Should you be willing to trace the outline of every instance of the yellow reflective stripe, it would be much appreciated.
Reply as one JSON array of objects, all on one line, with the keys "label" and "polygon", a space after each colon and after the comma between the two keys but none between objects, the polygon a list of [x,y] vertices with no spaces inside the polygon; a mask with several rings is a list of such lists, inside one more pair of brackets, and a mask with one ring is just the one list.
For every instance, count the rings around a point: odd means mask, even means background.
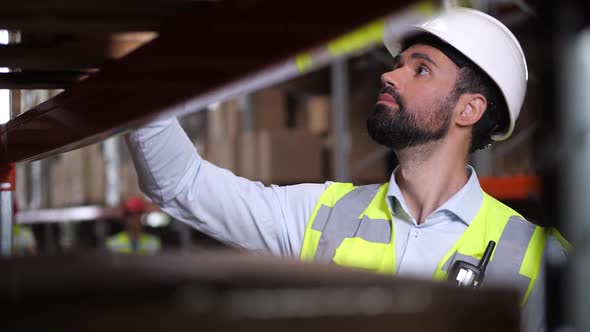
[{"label": "yellow reflective stripe", "polygon": [[333,260],[337,265],[363,269],[385,274],[393,274],[394,264],[392,257],[393,251],[389,248],[393,246],[392,243],[387,244],[370,242],[359,237],[345,238],[336,250]]},{"label": "yellow reflective stripe", "polygon": [[106,246],[111,250],[120,253],[126,253],[124,254],[132,253],[141,254],[150,253],[153,251],[158,251],[161,247],[161,241],[158,237],[147,234],[141,234],[139,239],[137,251],[132,251],[131,244],[131,240],[126,232],[121,232],[108,238],[106,242]]},{"label": "yellow reflective stripe", "polygon": [[573,247],[569,241],[567,241],[557,229],[551,226],[548,230],[548,235],[555,237],[559,242],[563,248],[565,248],[568,253],[569,255],[573,249]]},{"label": "yellow reflective stripe", "polygon": [[129,242],[129,238],[125,232],[121,232],[116,235],[114,239],[118,243],[128,244]]},{"label": "yellow reflective stripe", "polygon": [[363,213],[359,217],[361,220],[364,215],[371,219],[378,220],[388,220],[391,222],[390,233],[390,243],[385,245],[389,248],[381,248],[381,249],[373,247],[371,250],[386,250],[386,256],[382,259],[380,267],[376,269],[377,272],[387,274],[393,274],[395,271],[395,257],[394,234],[393,217],[387,203],[386,197],[389,186],[389,182],[380,186],[375,196]]},{"label": "yellow reflective stripe", "polygon": [[303,53],[296,55],[295,60],[296,66],[299,72],[299,73],[303,73],[307,71],[311,68],[313,64],[313,60],[311,54],[308,52],[304,53]]},{"label": "yellow reflective stripe", "polygon": [[433,276],[433,279],[438,281],[445,280],[447,276],[447,272],[442,269],[444,264],[449,260],[454,253],[458,251],[462,254],[472,256],[481,254],[485,249],[481,250],[482,243],[486,241],[481,236],[481,234],[485,234],[484,227],[485,229],[485,220],[488,213],[489,205],[489,201],[484,193],[483,201],[478,213],[470,225],[459,239],[445,255],[439,264]]},{"label": "yellow reflective stripe", "polygon": [[385,24],[385,19],[380,19],[333,40],[328,43],[327,47],[330,54],[337,56],[361,50],[370,46],[382,43]]},{"label": "yellow reflective stripe", "polygon": [[364,215],[372,219],[393,220],[386,200],[386,196],[389,185],[389,183],[385,183],[379,187],[378,191],[373,199],[367,207],[361,214],[359,217],[361,220]]},{"label": "yellow reflective stripe", "polygon": [[531,279],[529,286],[520,304],[522,306],[526,303],[534,286],[537,279],[540,268],[543,253],[546,240],[546,233],[544,229],[538,226],[537,226],[529,243],[519,273]]},{"label": "yellow reflective stripe", "polygon": [[336,202],[345,195],[356,188],[352,183],[332,183],[321,195],[307,223],[301,250],[300,257],[301,260],[312,261],[314,260],[318,244],[321,236],[321,232],[316,230],[312,229],[313,222],[317,215],[319,208],[323,205],[333,208]]},{"label": "yellow reflective stripe", "polygon": [[310,219],[314,218],[320,205],[325,205],[329,207],[334,207],[335,203],[346,194],[355,189],[357,187],[350,183],[333,183],[327,188],[321,196],[318,203],[315,208],[311,218]]},{"label": "yellow reflective stripe", "polygon": [[433,15],[435,12],[435,3],[434,5],[432,1],[424,1],[411,6],[410,9],[414,11],[416,11],[427,16]]},{"label": "yellow reflective stripe", "polygon": [[128,247],[121,247],[115,248],[116,252],[120,253],[124,253],[126,254],[131,253],[131,248],[127,246]]},{"label": "yellow reflective stripe", "polygon": [[[445,255],[439,264],[433,276],[433,280],[445,280],[448,272],[441,270],[443,266],[456,251],[464,255],[467,255],[480,260],[489,240],[494,240],[497,244],[508,221],[511,216],[519,216],[521,215],[493,198],[483,191],[483,198],[482,205],[478,213],[464,233],[448,252]],[[494,251],[490,260],[493,261],[496,251]]]},{"label": "yellow reflective stripe", "polygon": [[459,0],[456,5],[457,6],[462,7],[473,8],[474,6],[474,5],[473,1],[469,0]]},{"label": "yellow reflective stripe", "polygon": [[322,233],[319,231],[311,229],[309,226],[312,222],[308,222],[308,227],[307,227],[302,246],[302,249],[300,255],[300,259],[304,261],[312,261],[314,260],[317,249]]},{"label": "yellow reflective stripe", "polygon": [[140,239],[139,241],[140,245],[151,244],[160,245],[160,240],[158,237],[143,233],[142,235],[141,233]]}]

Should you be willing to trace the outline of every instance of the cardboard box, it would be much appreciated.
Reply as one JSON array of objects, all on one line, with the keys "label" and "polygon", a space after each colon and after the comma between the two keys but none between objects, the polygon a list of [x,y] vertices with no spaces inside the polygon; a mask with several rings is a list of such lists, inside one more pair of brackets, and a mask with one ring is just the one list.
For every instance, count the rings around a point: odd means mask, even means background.
[{"label": "cardboard box", "polygon": [[56,208],[65,207],[66,196],[69,196],[69,193],[66,193],[66,182],[65,184],[66,172],[65,168],[63,165],[63,155],[59,155],[59,156],[53,159],[51,165],[49,172],[50,179],[48,191],[50,196],[48,200],[49,207]]},{"label": "cardboard box", "polygon": [[214,139],[218,137],[232,136],[235,137],[241,133],[242,123],[242,110],[237,100],[232,100],[220,103],[217,107],[212,108],[207,111],[208,121],[207,139]]},{"label": "cardboard box", "polygon": [[[350,131],[350,140],[349,161],[348,165],[350,173],[350,180],[356,184],[367,184],[388,182],[390,178],[389,167],[389,154],[391,153],[388,148],[382,146],[373,141],[366,130],[357,129]],[[327,138],[331,143],[326,144],[328,147],[328,156],[325,158],[328,180],[335,180],[333,160],[334,156],[333,137]]]},{"label": "cardboard box", "polygon": [[306,98],[302,101],[300,109],[298,111],[297,127],[304,129],[312,133],[321,135],[329,133],[332,128],[332,108],[331,97],[328,95],[314,95]]},{"label": "cardboard box", "polygon": [[83,147],[82,152],[85,165],[84,173],[85,181],[85,202],[88,204],[103,204],[105,201],[106,179],[105,170],[105,161],[102,153],[100,144],[95,144],[84,148]]},{"label": "cardboard box", "polygon": [[128,197],[142,195],[142,193],[139,187],[138,179],[136,171],[134,166],[131,162],[127,162],[121,165],[120,173],[121,179],[121,199],[123,200]]},{"label": "cardboard box", "polygon": [[248,133],[241,136],[238,142],[239,146],[238,151],[238,165],[237,174],[248,179],[253,180],[259,180],[260,176],[258,168],[259,162],[259,155],[257,143],[259,134],[255,133]]},{"label": "cardboard box", "polygon": [[62,154],[57,158],[53,162],[50,169],[50,198],[49,203],[51,207],[57,208],[71,206],[78,206],[92,204],[101,204],[104,202],[105,186],[104,162],[99,143],[91,146],[67,152]]},{"label": "cardboard box", "polygon": [[388,170],[389,154],[391,150],[373,141],[366,130],[351,130],[351,147],[349,157],[351,176],[354,183],[361,184],[377,183],[388,182],[391,175]]},{"label": "cardboard box", "polygon": [[29,191],[28,193],[29,184],[28,182],[29,178],[27,175],[27,164],[18,163],[20,164],[16,164],[15,179],[15,186],[16,186],[14,194],[14,199],[15,199],[19,209],[24,210],[28,209],[28,203]]},{"label": "cardboard box", "polygon": [[238,157],[236,148],[238,144],[238,137],[234,136],[220,136],[218,137],[210,137],[206,143],[206,151],[202,156],[203,158],[217,166],[227,169],[235,173],[238,167]]},{"label": "cardboard box", "polygon": [[362,96],[355,96],[350,98],[349,109],[349,127],[351,131],[366,131],[366,122],[369,115],[375,107],[376,99],[376,95],[366,95]]},{"label": "cardboard box", "polygon": [[272,131],[277,130],[279,131],[285,128],[287,123],[287,102],[285,94],[280,89],[270,88],[257,91],[252,96],[252,105],[254,112],[254,131],[260,131],[265,130]]},{"label": "cardboard box", "polygon": [[293,184],[305,182],[323,182],[322,171],[322,139],[316,135],[303,130],[284,130],[260,131],[250,134],[243,135],[240,141],[239,157],[240,165],[238,174],[252,180],[257,180],[267,184]]},{"label": "cardboard box", "polygon": [[65,206],[77,206],[84,205],[86,201],[85,196],[86,193],[85,189],[86,183],[84,154],[82,149],[77,149],[64,154],[62,159],[63,167],[66,172],[65,183]]}]

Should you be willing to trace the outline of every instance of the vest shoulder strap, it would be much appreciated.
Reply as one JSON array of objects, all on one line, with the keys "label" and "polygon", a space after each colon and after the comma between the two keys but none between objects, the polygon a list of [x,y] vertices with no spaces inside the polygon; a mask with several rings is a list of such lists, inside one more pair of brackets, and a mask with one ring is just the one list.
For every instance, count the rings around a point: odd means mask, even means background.
[{"label": "vest shoulder strap", "polygon": [[352,183],[346,183],[334,182],[326,188],[320,197],[314,208],[310,217],[307,222],[305,233],[301,249],[300,259],[306,261],[312,261],[315,259],[315,255],[319,241],[322,235],[321,231],[313,230],[313,224],[318,214],[318,212],[322,206],[333,207],[339,199],[356,188]]}]

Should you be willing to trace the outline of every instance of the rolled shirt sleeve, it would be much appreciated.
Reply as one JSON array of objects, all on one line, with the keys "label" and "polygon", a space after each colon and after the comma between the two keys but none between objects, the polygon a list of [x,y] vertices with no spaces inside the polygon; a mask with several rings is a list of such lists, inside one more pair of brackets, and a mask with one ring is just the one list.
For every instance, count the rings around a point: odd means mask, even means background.
[{"label": "rolled shirt sleeve", "polygon": [[138,174],[140,188],[155,203],[160,206],[163,211],[201,231],[230,245],[252,250],[266,251],[276,255],[292,256],[298,257],[306,224],[319,198],[329,183],[317,184],[305,184],[290,186],[268,186],[235,175],[202,159],[193,145],[175,118],[160,118],[126,136],[126,141]]}]

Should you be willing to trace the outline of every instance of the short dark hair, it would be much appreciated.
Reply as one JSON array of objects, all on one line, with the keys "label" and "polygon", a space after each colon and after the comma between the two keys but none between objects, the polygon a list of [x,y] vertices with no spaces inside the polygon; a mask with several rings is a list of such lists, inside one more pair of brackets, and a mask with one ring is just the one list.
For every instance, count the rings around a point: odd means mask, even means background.
[{"label": "short dark hair", "polygon": [[459,73],[454,87],[452,99],[457,100],[462,94],[469,93],[478,93],[483,95],[487,101],[487,108],[482,117],[473,127],[469,152],[471,153],[477,150],[482,149],[490,145],[493,141],[491,137],[495,133],[505,131],[509,123],[508,109],[503,94],[495,82],[478,66],[451,45],[430,34],[424,33],[418,33],[405,39],[402,44],[403,51],[414,44],[425,44],[436,48],[442,52],[459,67]]}]

